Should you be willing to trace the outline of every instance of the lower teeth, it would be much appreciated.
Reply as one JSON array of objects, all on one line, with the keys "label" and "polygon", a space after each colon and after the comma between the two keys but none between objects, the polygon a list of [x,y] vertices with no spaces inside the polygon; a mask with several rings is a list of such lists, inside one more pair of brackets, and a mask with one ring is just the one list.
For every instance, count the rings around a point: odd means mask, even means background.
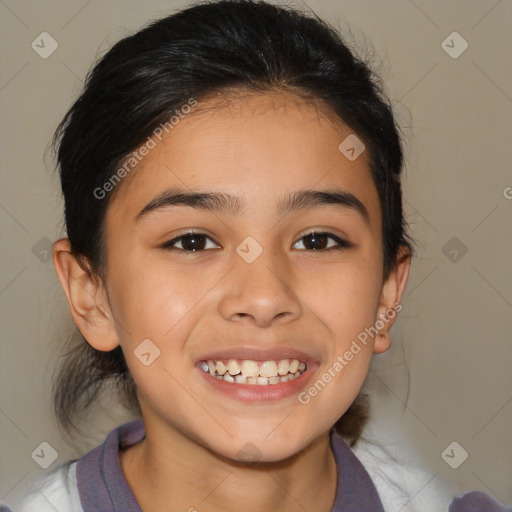
[{"label": "lower teeth", "polygon": [[242,384],[255,385],[263,385],[276,384],[284,382],[295,379],[301,376],[303,372],[299,370],[295,373],[282,376],[268,377],[246,377],[240,374],[233,377],[229,373],[225,373],[224,376],[218,375],[211,375],[216,379],[234,383]]}]

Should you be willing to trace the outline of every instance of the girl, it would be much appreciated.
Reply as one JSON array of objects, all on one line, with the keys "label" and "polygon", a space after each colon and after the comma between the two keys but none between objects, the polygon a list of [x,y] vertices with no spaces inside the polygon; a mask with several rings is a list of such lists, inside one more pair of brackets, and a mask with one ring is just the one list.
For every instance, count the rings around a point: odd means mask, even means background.
[{"label": "girl", "polygon": [[[413,250],[402,213],[401,190],[402,148],[392,111],[369,67],[351,52],[336,32],[320,19],[261,1],[223,0],[196,5],[160,20],[117,43],[90,72],[84,90],[64,118],[55,135],[64,201],[67,236],[52,246],[55,269],[84,342],[68,358],[55,387],[55,407],[62,426],[70,432],[76,418],[99,392],[102,383],[113,381],[141,417],[113,429],[99,447],[47,474],[14,512],[43,511],[131,512],[208,511],[384,511],[393,490],[374,484],[372,464],[365,468],[353,451],[369,414],[362,389],[373,354],[386,351],[408,277]],[[481,492],[432,504],[430,510],[505,510]],[[385,511],[399,510],[393,502]]]}]

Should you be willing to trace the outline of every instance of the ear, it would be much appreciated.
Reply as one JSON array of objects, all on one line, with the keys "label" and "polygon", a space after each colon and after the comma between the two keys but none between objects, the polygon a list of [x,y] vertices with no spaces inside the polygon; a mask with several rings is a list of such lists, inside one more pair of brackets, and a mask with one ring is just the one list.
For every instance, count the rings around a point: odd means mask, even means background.
[{"label": "ear", "polygon": [[382,353],[389,349],[391,342],[389,331],[394,323],[399,312],[402,308],[400,302],[408,279],[411,263],[411,252],[407,247],[401,246],[395,267],[391,272],[388,278],[383,284],[381,297],[376,322],[376,327],[380,333],[374,337],[373,353]]},{"label": "ear", "polygon": [[54,242],[52,253],[55,270],[67,299],[74,322],[83,336],[91,346],[100,351],[109,351],[114,349],[119,343],[114,319],[109,305],[106,291],[100,279],[94,276],[84,268],[71,252],[70,242],[67,237]]}]

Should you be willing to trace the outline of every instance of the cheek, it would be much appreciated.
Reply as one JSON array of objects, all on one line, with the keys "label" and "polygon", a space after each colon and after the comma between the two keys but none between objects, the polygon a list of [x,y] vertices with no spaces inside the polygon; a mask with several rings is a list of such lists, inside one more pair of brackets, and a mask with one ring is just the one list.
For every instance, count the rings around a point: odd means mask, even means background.
[{"label": "cheek", "polygon": [[121,345],[129,368],[140,392],[152,402],[158,402],[157,397],[161,395],[180,397],[184,392],[178,382],[183,382],[187,377],[188,368],[194,363],[187,357],[186,344],[192,330],[200,321],[201,315],[204,311],[202,299],[218,278],[214,275],[211,280],[207,277],[180,272],[175,269],[171,272],[166,266],[155,263],[151,264],[126,266],[117,276],[119,285],[117,309],[119,315],[118,330]]},{"label": "cheek", "polygon": [[337,349],[341,349],[359,334],[375,322],[379,303],[381,289],[380,274],[376,262],[365,260],[362,256],[360,259],[344,266],[340,265],[334,269],[326,269],[316,274],[314,279],[305,278],[299,293],[306,303],[327,326],[330,330],[332,336],[336,343]]},{"label": "cheek", "polygon": [[167,408],[172,403],[173,412],[172,417],[179,417],[189,415],[190,401],[182,386],[187,377],[187,369],[184,363],[184,346],[189,334],[191,324],[197,323],[197,302],[204,293],[200,289],[193,286],[177,273],[173,274],[172,278],[163,270],[155,266],[151,266],[141,269],[125,290],[121,303],[126,329],[120,330],[122,348],[129,368],[137,386],[137,391],[144,401],[164,416],[169,412]]},{"label": "cheek", "polygon": [[137,266],[132,266],[132,272],[129,267],[120,273],[118,299],[118,308],[125,324],[126,329],[121,333],[125,339],[127,332],[132,344],[144,338],[155,339],[157,343],[164,343],[171,337],[179,339],[176,335],[177,328],[198,303],[204,293],[205,280],[174,270],[172,272],[161,265],[148,264]]}]

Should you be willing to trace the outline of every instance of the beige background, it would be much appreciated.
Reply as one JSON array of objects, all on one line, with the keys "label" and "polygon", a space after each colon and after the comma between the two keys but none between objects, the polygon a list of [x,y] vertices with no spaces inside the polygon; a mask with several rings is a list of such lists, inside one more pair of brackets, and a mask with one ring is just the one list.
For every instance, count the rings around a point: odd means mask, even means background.
[{"label": "beige background", "polygon": [[[310,0],[306,5],[344,31],[347,22],[360,44],[365,36],[381,58],[380,69],[409,142],[405,180],[406,210],[414,235],[420,242],[398,322],[393,329],[393,349],[375,358],[368,381],[373,390],[374,419],[382,432],[415,448],[432,479],[424,485],[433,485],[437,478],[449,481],[457,492],[480,488],[508,505],[512,505],[512,270],[512,179],[511,162],[512,77],[510,53],[512,46],[512,2],[504,0],[417,1]],[[0,427],[0,499],[7,499],[42,469],[31,458],[32,451],[44,440],[57,450],[60,460],[81,454],[100,443],[109,429],[130,418],[118,407],[107,402],[92,415],[85,427],[90,435],[74,448],[62,440],[52,415],[50,385],[60,346],[74,328],[50,259],[45,262],[45,249],[62,234],[62,201],[52,161],[42,156],[55,128],[82,86],[83,78],[98,53],[147,22],[189,2],[163,1],[0,1],[1,56],[0,101],[2,114],[0,218],[3,248],[0,281],[2,328]],[[48,59],[42,59],[30,46],[42,31],[50,33],[60,46]],[[470,454],[458,469],[449,468],[440,454],[454,440]],[[440,45],[455,30],[469,43],[467,50],[454,60]]]}]

